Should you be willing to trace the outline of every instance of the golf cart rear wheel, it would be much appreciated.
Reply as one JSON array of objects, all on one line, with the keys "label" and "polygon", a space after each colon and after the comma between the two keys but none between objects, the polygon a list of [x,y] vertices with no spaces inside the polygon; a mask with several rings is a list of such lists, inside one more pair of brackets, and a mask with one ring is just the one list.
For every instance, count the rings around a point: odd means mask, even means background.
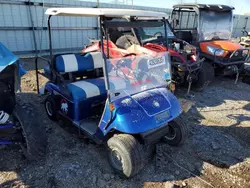
[{"label": "golf cart rear wheel", "polygon": [[163,137],[163,140],[168,144],[173,146],[177,146],[183,144],[187,138],[188,136],[188,129],[186,124],[179,118],[179,117],[175,119],[168,123],[169,129],[169,130],[168,134]]},{"label": "golf cart rear wheel", "polygon": [[23,139],[23,143],[21,145],[22,148],[25,156],[30,160],[37,160],[43,157],[46,153],[47,139],[45,128],[45,127],[40,126],[43,125],[39,122],[38,117],[39,117],[34,108],[31,104],[22,103],[18,103],[15,108],[13,112],[13,116],[17,124],[19,124],[22,130]]},{"label": "golf cart rear wheel", "polygon": [[55,98],[51,95],[49,95],[45,100],[45,104],[44,102],[46,112],[48,116],[51,120],[55,121],[57,120],[56,107]]},{"label": "golf cart rear wheel", "polygon": [[208,62],[204,62],[202,65],[201,69],[197,76],[197,79],[193,81],[192,86],[194,90],[199,91],[203,91],[209,84],[210,83],[213,81],[214,77],[214,69],[212,65]]},{"label": "golf cart rear wheel", "polygon": [[123,177],[129,178],[136,174],[143,168],[145,163],[142,146],[136,139],[136,138],[131,135],[123,134],[117,134],[119,135],[115,135],[109,139],[107,143],[109,150],[109,160],[111,165],[116,172]]}]

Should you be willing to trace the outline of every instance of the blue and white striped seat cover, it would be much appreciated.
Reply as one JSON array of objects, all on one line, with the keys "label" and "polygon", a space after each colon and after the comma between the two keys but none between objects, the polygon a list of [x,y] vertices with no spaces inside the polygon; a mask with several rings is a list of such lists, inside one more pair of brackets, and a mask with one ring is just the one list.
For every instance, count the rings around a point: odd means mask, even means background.
[{"label": "blue and white striped seat cover", "polygon": [[72,95],[73,99],[79,100],[83,100],[89,98],[106,94],[106,90],[104,78],[100,77],[102,78],[89,79],[77,81],[72,83],[68,84],[68,88]]},{"label": "blue and white striped seat cover", "polygon": [[89,53],[84,56],[72,54],[62,55],[57,56],[56,59],[56,69],[58,72],[65,73],[83,71],[92,70],[98,68],[102,68],[103,64],[103,58],[101,52],[92,52],[90,53]]},{"label": "blue and white striped seat cover", "polygon": [[[72,83],[68,84],[68,88],[72,95],[73,99],[78,100],[82,100],[106,94],[107,93],[105,83],[105,81],[103,77],[101,77],[99,78],[89,79],[77,81]],[[126,89],[127,85],[125,81],[125,80],[115,77],[114,79],[112,78],[109,79],[110,83],[111,90],[116,91]]]}]

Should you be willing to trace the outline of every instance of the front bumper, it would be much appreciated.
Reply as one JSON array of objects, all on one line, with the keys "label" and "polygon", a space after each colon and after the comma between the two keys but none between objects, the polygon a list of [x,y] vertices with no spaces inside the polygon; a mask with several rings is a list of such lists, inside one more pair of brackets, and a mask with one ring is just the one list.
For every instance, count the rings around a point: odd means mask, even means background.
[{"label": "front bumper", "polygon": [[210,55],[202,52],[200,54],[201,56],[206,58],[209,59],[213,60],[213,62],[219,64],[227,66],[228,65],[242,64],[248,62],[250,58],[250,49],[240,49],[233,51],[225,50],[227,53],[228,54],[224,57],[217,56],[215,55],[217,51],[217,49],[214,53],[214,55]]},{"label": "front bumper", "polygon": [[197,71],[200,70],[201,66],[202,68],[202,64],[204,60],[202,59],[200,60],[199,60],[195,62],[179,63],[174,63],[174,66],[176,66],[179,73],[180,72],[187,72],[192,73]]}]

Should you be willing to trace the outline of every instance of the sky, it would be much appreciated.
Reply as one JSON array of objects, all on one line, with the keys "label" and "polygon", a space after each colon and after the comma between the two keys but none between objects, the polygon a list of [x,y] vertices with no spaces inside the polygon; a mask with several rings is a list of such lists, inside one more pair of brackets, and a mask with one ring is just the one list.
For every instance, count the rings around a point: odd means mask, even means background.
[{"label": "sky", "polygon": [[148,6],[166,8],[173,8],[171,7],[175,4],[182,3],[193,3],[210,4],[223,4],[233,6],[235,7],[234,13],[237,14],[239,14],[250,13],[250,0],[104,0],[100,0],[100,2],[114,3],[117,2],[124,3],[130,5],[132,5],[132,1],[134,5],[144,6]]}]

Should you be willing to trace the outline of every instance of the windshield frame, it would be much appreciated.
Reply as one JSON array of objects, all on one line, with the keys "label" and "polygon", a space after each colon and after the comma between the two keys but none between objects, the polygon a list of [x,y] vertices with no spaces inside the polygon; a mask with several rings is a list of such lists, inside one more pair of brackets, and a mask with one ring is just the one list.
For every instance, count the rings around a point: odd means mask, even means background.
[{"label": "windshield frame", "polygon": [[[151,40],[152,41],[157,40],[161,38],[166,42],[168,42],[168,39],[171,38],[176,38],[176,36],[175,36],[172,28],[169,22],[167,21],[169,20],[165,20],[165,24],[164,28],[160,28],[164,30],[163,34],[161,31],[157,31],[154,33],[161,33],[161,35],[157,37],[158,36],[154,36],[152,35],[151,39],[150,37],[148,38],[142,38],[140,33],[139,32],[139,31],[135,32],[135,34],[139,36],[136,37],[140,40],[140,43],[144,44],[149,42],[149,44]],[[146,36],[150,36],[151,35],[147,35],[147,32],[143,27],[141,28],[146,35]],[[153,29],[154,27],[150,26],[152,27],[149,27]],[[155,27],[155,28],[159,28],[160,27]],[[135,30],[137,29],[136,27]],[[164,34],[167,33],[166,35]],[[166,48],[166,45],[165,46]]]},{"label": "windshield frame", "polygon": [[[200,9],[198,15],[199,13],[198,28],[197,26],[199,35],[199,41],[208,41],[213,40],[212,38],[214,37],[211,37],[211,39],[205,39],[204,30],[207,30],[202,28],[202,23],[205,19],[206,20],[204,15],[201,14],[208,12],[207,11],[209,10],[206,10]],[[229,33],[228,37],[224,38],[217,39],[220,40],[227,40],[231,38],[233,26],[233,11],[231,10],[229,11],[210,11],[217,15],[223,14],[227,13],[228,15],[227,20],[228,18],[230,19],[229,23],[230,25],[230,29],[228,29],[224,30],[225,31],[228,31]],[[223,30],[214,30],[213,32],[218,32],[223,33],[223,31]]]},{"label": "windshield frame", "polygon": [[110,101],[112,102],[118,99],[122,98],[126,96],[132,96],[139,93],[149,90],[162,87],[166,87],[167,83],[166,79],[167,80],[171,80],[171,64],[170,59],[169,52],[165,51],[165,52],[150,54],[145,54],[134,56],[106,59],[109,66],[108,78],[110,87]]},{"label": "windshield frame", "polygon": [[[125,19],[121,21],[111,21],[113,20],[109,18],[111,17],[100,16],[99,23],[100,25],[99,30],[100,28],[101,45],[101,49],[104,61],[104,67],[103,65],[104,72],[104,76],[108,97],[109,102],[111,102],[111,94],[109,77],[108,72],[108,62],[110,58],[109,55],[109,46],[108,44],[107,46],[107,55],[105,54],[104,45],[104,41],[105,41],[107,45],[109,40],[109,31],[108,33],[109,28],[114,28],[125,27],[130,28],[133,34],[137,39],[140,44],[140,46],[142,46],[141,42],[138,40],[137,36],[134,31],[134,27],[135,28],[142,26],[152,27],[152,22],[154,21],[158,21],[156,22],[162,21],[165,29],[164,28],[164,33],[167,38],[166,24],[166,20],[165,17],[159,18],[158,19],[154,18],[153,20],[141,20],[137,18],[139,17],[132,17]],[[168,46],[166,43],[166,48],[168,48]],[[170,70],[170,75],[171,73],[171,68]],[[154,25],[158,26],[157,24]],[[164,75],[161,76],[164,77]]]}]

